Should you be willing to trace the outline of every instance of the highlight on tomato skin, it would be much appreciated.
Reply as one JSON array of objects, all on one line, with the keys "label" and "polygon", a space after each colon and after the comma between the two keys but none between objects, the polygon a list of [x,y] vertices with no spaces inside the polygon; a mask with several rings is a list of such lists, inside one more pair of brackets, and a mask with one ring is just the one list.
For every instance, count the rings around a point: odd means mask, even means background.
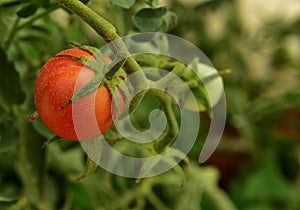
[{"label": "highlight on tomato skin", "polygon": [[[107,131],[112,124],[114,115],[112,117],[111,110],[114,106],[111,93],[108,87],[104,85],[102,85],[95,91],[80,98],[72,104],[68,105],[62,109],[62,107],[73,95],[75,91],[81,88],[85,85],[95,76],[95,72],[74,59],[66,56],[54,56],[43,66],[36,80],[34,90],[34,100],[37,112],[42,121],[53,133],[62,138],[70,140],[87,140],[98,136]],[[68,55],[77,57],[86,56],[93,56],[90,52],[77,48],[72,48],[60,52],[56,55]],[[121,94],[121,101],[119,109],[122,109],[123,99]],[[108,57],[104,56],[105,59],[109,64],[111,61]]]}]

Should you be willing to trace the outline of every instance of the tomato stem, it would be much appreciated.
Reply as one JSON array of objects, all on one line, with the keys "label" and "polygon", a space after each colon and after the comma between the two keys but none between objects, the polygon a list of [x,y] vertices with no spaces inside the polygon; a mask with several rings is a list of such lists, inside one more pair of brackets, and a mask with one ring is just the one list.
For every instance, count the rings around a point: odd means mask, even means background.
[{"label": "tomato stem", "polygon": [[56,0],[59,4],[71,11],[79,16],[93,28],[106,42],[117,39],[119,38],[116,32],[116,30],[114,26],[109,22],[88,7],[83,3],[78,0]]},{"label": "tomato stem", "polygon": [[[66,8],[74,13],[79,16],[87,23],[108,43],[114,41],[113,44],[109,45],[114,53],[116,54],[118,51],[122,51],[127,52],[127,48],[126,46],[120,38],[120,37],[116,32],[116,28],[108,21],[91,9],[83,3],[77,0],[56,0],[59,4]],[[132,57],[128,57],[126,61],[127,64],[125,70],[128,73],[133,73],[141,69],[140,67]]]},{"label": "tomato stem", "polygon": [[179,129],[178,125],[172,105],[172,97],[166,93],[165,93],[160,90],[155,89],[151,89],[150,88],[149,93],[156,97],[159,101],[163,111],[164,111],[167,119],[167,123],[168,127],[167,126],[167,131],[162,134],[157,140],[155,145],[154,146],[156,151],[159,153],[163,152],[167,147],[173,143],[177,136],[178,135]]}]

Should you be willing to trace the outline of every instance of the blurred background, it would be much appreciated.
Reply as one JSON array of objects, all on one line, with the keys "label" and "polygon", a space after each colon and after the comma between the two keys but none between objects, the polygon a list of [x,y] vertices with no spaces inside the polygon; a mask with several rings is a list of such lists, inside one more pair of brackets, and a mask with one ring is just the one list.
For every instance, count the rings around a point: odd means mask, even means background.
[{"label": "blurred background", "polygon": [[[54,1],[15,0],[0,0],[0,42],[1,46],[0,59],[0,209],[59,209],[64,210],[101,209],[146,209],[227,210],[231,209],[250,210],[298,210],[300,206],[300,77],[300,2],[296,0],[212,0],[208,1],[196,0],[174,0],[159,1],[160,5],[165,5],[179,16],[177,26],[167,32],[191,41],[204,52],[218,70],[230,69],[231,73],[223,75],[228,112],[224,134],[216,151],[204,164],[198,165],[197,161],[205,135],[201,133],[194,147],[189,154],[190,164],[180,163],[182,170],[173,170],[160,176],[142,180],[137,180],[115,176],[99,168],[90,176],[78,182],[74,181],[85,171],[85,155],[79,143],[61,140],[50,145],[45,149],[40,149],[44,142],[53,136],[39,121],[26,125],[26,120],[34,110],[33,97],[33,88],[35,79],[42,65],[57,52],[69,47],[66,42],[68,41],[100,47],[105,43],[94,31],[78,17],[58,7]],[[130,17],[138,9],[147,5],[138,0],[132,8],[126,9],[113,5],[108,1],[92,0],[87,5],[113,23],[121,36],[138,31]],[[209,125],[209,120],[204,117],[203,123],[204,131]],[[19,11],[29,5],[27,9]]]}]

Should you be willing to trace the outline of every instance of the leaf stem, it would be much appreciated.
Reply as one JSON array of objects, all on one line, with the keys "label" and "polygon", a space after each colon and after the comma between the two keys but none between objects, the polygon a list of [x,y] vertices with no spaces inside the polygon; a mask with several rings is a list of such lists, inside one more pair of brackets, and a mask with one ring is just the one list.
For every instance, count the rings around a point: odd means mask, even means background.
[{"label": "leaf stem", "polygon": [[17,30],[17,31],[30,25],[36,20],[46,15],[59,8],[56,4],[55,6],[50,7],[39,14],[36,15],[32,17],[32,18],[25,22],[21,24],[16,28]]},{"label": "leaf stem", "polygon": [[34,21],[50,13],[58,8],[58,6],[57,5],[53,6],[34,16],[27,21],[19,25],[20,19],[18,16],[13,26],[13,28],[4,46],[6,50],[7,49],[8,49],[16,33],[20,30],[26,27],[31,25]]}]

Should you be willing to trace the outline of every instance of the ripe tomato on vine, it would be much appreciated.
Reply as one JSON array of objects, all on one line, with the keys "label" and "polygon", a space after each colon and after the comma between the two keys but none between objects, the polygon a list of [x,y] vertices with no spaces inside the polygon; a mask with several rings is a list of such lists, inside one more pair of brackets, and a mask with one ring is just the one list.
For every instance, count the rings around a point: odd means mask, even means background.
[{"label": "ripe tomato on vine", "polygon": [[[115,106],[112,99],[112,93],[106,85],[102,84],[93,92],[83,96],[74,102],[63,107],[62,106],[68,102],[76,91],[83,87],[97,75],[93,70],[70,56],[79,57],[87,56],[92,58],[93,54],[89,51],[78,48],[72,48],[60,52],[49,60],[46,63],[42,68],[36,80],[34,91],[34,100],[37,112],[43,123],[54,133],[58,136],[70,140],[84,140],[93,138],[102,134],[108,130],[112,124],[115,111]],[[76,128],[74,120],[80,125],[80,137],[76,132]],[[101,62],[105,60],[108,64],[112,62],[108,57],[104,56]],[[76,112],[74,112],[74,104],[76,107]],[[120,109],[123,107],[117,107]]]}]

